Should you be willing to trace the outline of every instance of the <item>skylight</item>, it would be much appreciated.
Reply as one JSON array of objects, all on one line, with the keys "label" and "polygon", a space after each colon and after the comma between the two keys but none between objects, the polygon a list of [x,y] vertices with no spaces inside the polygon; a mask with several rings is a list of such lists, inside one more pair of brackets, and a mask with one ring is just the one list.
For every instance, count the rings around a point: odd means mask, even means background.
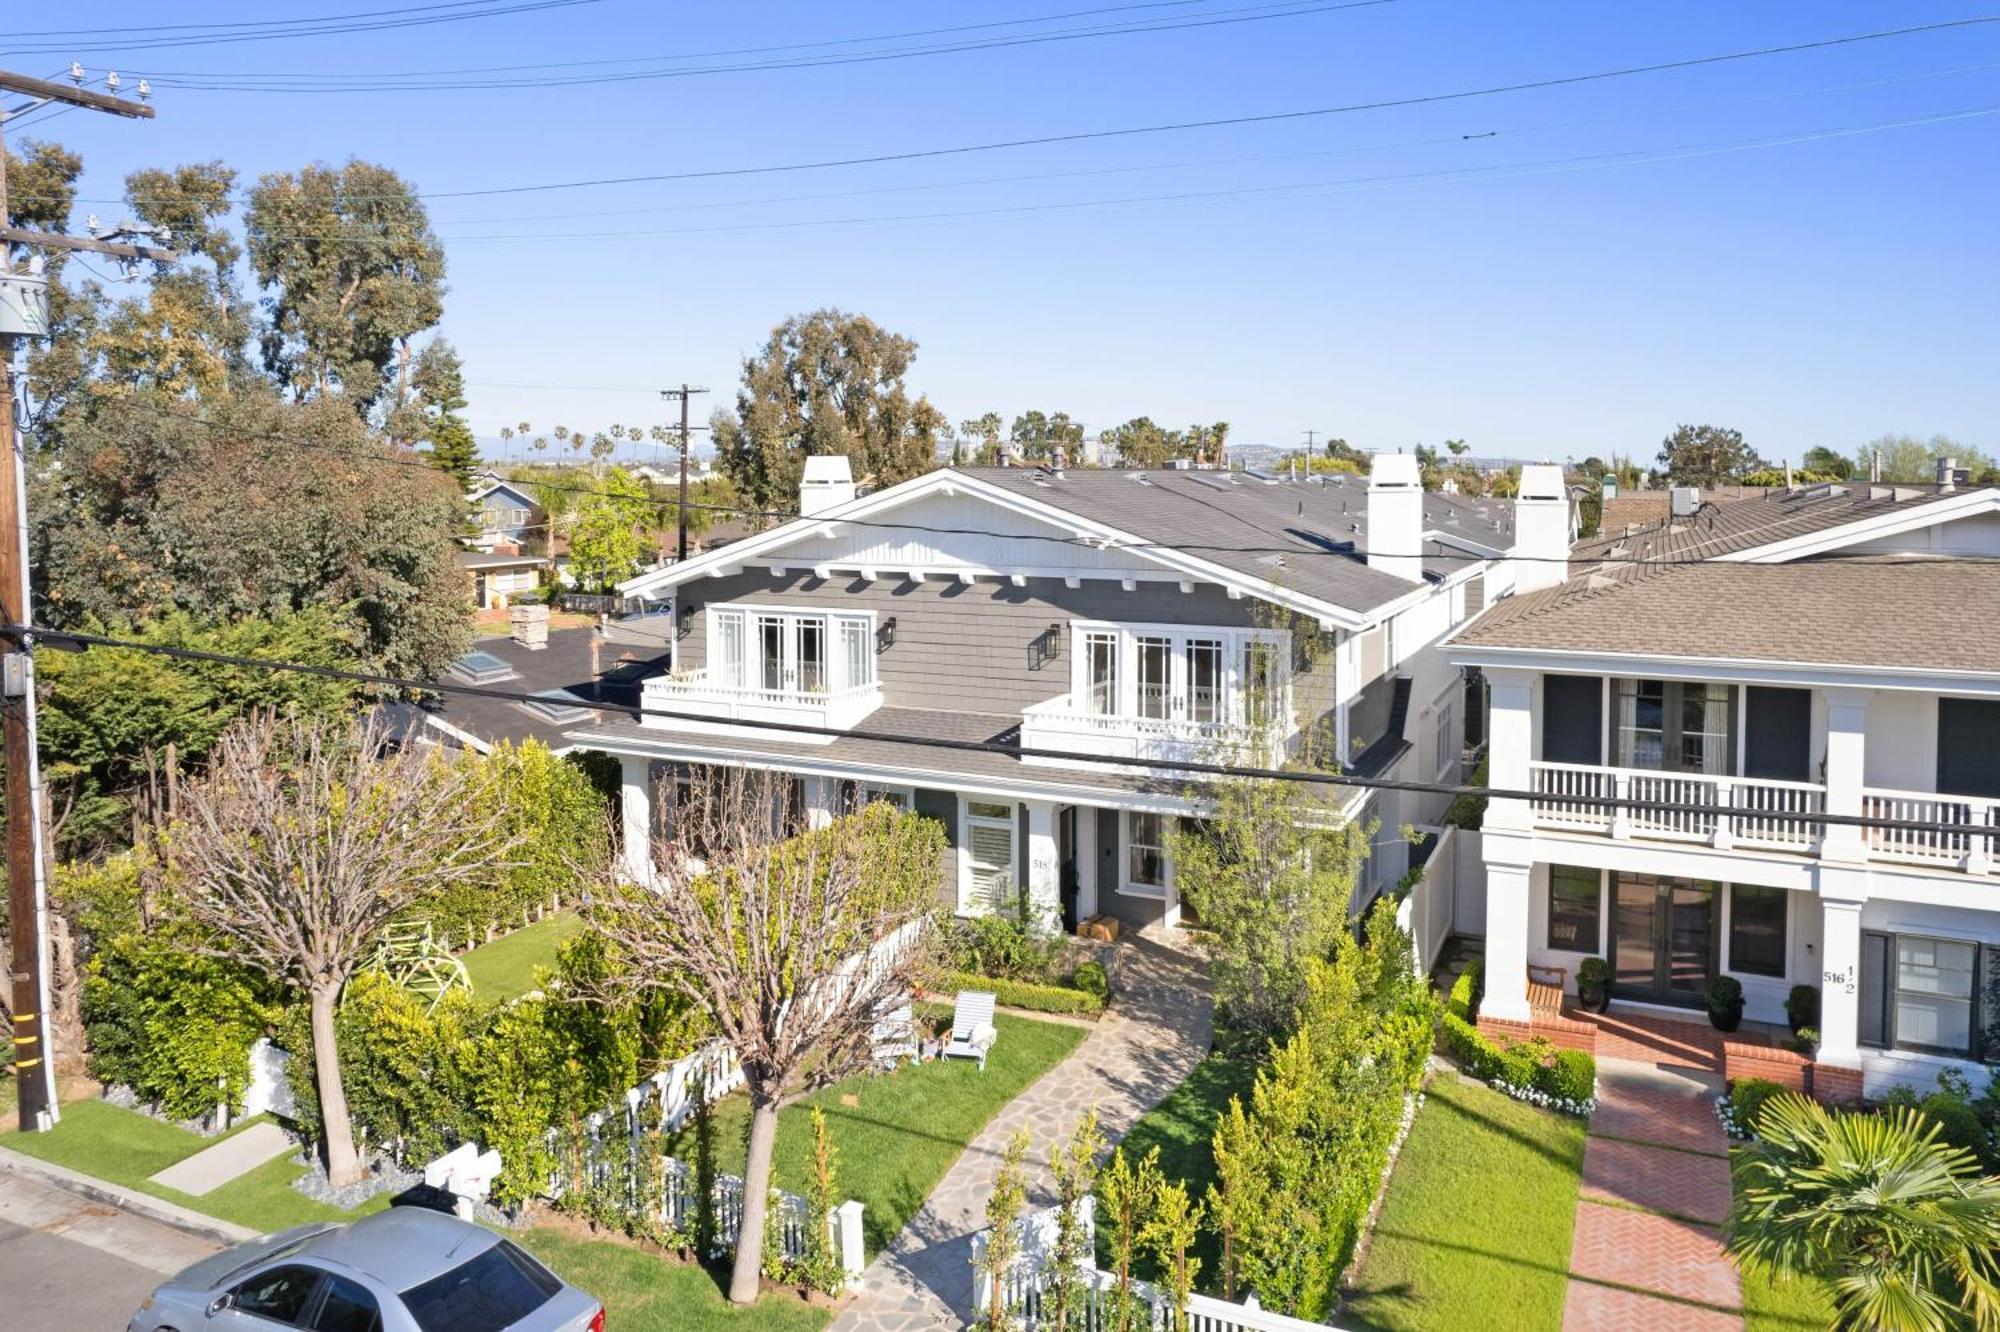
[{"label": "skylight", "polygon": [[470,684],[485,685],[516,678],[517,673],[512,665],[495,654],[480,650],[475,650],[455,660],[450,667],[448,673]]},{"label": "skylight", "polygon": [[558,688],[538,691],[520,703],[521,707],[538,718],[556,724],[567,724],[587,719],[594,713],[580,696],[568,690]]}]

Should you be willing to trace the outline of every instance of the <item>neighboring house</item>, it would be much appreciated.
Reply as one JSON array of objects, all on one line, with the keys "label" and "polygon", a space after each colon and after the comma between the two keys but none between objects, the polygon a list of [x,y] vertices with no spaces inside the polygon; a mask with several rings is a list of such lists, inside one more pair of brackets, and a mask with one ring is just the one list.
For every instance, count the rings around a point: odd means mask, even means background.
[{"label": "neighboring house", "polygon": [[660,644],[629,640],[622,643],[593,627],[547,630],[545,647],[532,647],[510,635],[482,638],[443,675],[442,682],[539,695],[533,703],[452,692],[439,693],[423,705],[395,704],[389,707],[399,728],[428,742],[485,752],[497,741],[539,740],[560,754],[578,746],[575,733],[598,724],[601,717],[619,715],[581,706],[589,700],[637,706],[640,680],[665,668],[666,655]]},{"label": "neighboring house", "polygon": [[473,544],[486,549],[504,545],[518,548],[547,536],[547,515],[526,487],[508,481],[491,481],[477,487],[467,495],[477,533]]},{"label": "neighboring house", "polygon": [[[857,498],[843,457],[808,459],[798,519],[629,581],[619,589],[672,617],[672,669],[644,681],[642,721],[604,719],[570,738],[623,760],[627,870],[642,876],[657,783],[714,764],[790,773],[804,807],[821,820],[860,799],[885,798],[939,820],[952,851],[942,891],[961,914],[1017,909],[1070,924],[1103,913],[1140,925],[1183,918],[1166,830],[1209,811],[1203,788],[1170,771],[1091,763],[1093,755],[1176,761],[1239,754],[1257,732],[1293,749],[1312,733],[1367,774],[1454,778],[1462,749],[1464,683],[1433,645],[1514,574],[1502,556],[1522,541],[1562,558],[1569,518],[1560,493],[1519,504],[1422,493],[1412,456],[1381,455],[1373,478],[1325,477],[1297,483],[1240,474],[1000,468],[940,470]],[[1337,802],[1350,817],[1379,819],[1382,848],[1357,899],[1396,882],[1407,851],[1400,825],[1434,820],[1446,800],[1344,789]],[[757,721],[813,728],[808,734],[756,728]]]},{"label": "neighboring house", "polygon": [[541,571],[551,563],[545,556],[522,554],[514,548],[494,551],[462,550],[456,553],[457,561],[472,581],[475,607],[484,610],[505,609],[514,594],[536,590],[540,585]]},{"label": "neighboring house", "polygon": [[[1493,799],[1484,820],[1486,982],[1481,1020],[1563,1029],[1529,1004],[1529,966],[1575,968],[1587,956],[1608,958],[1617,997],[1635,1006],[1699,1007],[1712,976],[1740,980],[1752,1021],[1781,1022],[1793,986],[1819,990],[1821,1044],[1811,1074],[1815,1090],[1837,1097],[1904,1083],[1928,1089],[1939,1070],[2000,1060],[2000,845],[1986,829],[2000,822],[2000,491],[1855,484],[1747,498],[1577,546],[1571,564],[1536,571],[1445,645],[1451,661],[1481,670],[1490,690],[1491,786],[1535,793],[1534,799]],[[1934,826],[1909,828],[1811,823],[1792,816],[1818,813]],[[1607,809],[1579,798],[1612,797],[1667,806]]]}]

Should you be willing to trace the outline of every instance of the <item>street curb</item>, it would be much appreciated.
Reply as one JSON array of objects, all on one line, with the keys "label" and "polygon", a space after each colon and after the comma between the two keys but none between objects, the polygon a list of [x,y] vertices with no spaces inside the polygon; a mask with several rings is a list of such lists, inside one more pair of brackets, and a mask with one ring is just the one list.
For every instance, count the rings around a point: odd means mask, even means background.
[{"label": "street curb", "polygon": [[198,1213],[191,1209],[5,1148],[0,1148],[0,1171],[20,1173],[100,1203],[114,1206],[190,1235],[228,1247],[258,1238],[262,1232]]}]

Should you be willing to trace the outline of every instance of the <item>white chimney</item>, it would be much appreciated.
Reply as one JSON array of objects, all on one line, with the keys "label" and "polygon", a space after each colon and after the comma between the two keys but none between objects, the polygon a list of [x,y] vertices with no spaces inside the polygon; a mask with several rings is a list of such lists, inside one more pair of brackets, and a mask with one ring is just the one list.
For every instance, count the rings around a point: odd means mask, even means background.
[{"label": "white chimney", "polygon": [[1413,455],[1401,453],[1378,453],[1372,456],[1367,499],[1367,562],[1370,567],[1411,582],[1422,581],[1422,486],[1417,460]]},{"label": "white chimney", "polygon": [[801,515],[810,517],[855,499],[855,488],[848,459],[845,455],[827,454],[807,456],[801,483],[799,505]]},{"label": "white chimney", "polygon": [[1562,583],[1567,577],[1571,535],[1570,508],[1562,468],[1552,464],[1523,465],[1515,508],[1515,541],[1510,553],[1515,557],[1514,586],[1517,593],[1525,593]]},{"label": "white chimney", "polygon": [[1956,458],[1941,458],[1936,465],[1936,485],[1939,493],[1955,492],[1957,463]]}]

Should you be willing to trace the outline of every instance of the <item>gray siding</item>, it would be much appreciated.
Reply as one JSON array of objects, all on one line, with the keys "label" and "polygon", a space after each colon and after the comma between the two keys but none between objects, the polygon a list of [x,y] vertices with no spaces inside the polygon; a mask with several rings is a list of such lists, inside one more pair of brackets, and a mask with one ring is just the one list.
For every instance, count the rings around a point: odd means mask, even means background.
[{"label": "gray siding", "polygon": [[[985,579],[969,585],[933,578],[917,584],[890,573],[870,583],[844,576],[822,581],[801,570],[780,577],[752,568],[730,578],[702,580],[681,589],[682,603],[698,607],[678,645],[680,668],[693,671],[706,665],[706,608],[733,603],[874,611],[878,625],[895,616],[896,642],[876,657],[885,706],[1007,714],[1069,692],[1071,664],[1070,620],[1253,627],[1260,623],[1259,602],[1229,599],[1219,588],[1199,585],[1189,594],[1170,583],[1141,583],[1129,594],[1113,581],[1089,580],[1071,590],[1059,579],[1033,578],[1022,588]],[[1328,649],[1305,675],[1294,674],[1294,687],[1303,715],[1318,718],[1333,706],[1333,655]],[[1040,661],[1035,646],[1053,624],[1062,625],[1057,656]]]}]

